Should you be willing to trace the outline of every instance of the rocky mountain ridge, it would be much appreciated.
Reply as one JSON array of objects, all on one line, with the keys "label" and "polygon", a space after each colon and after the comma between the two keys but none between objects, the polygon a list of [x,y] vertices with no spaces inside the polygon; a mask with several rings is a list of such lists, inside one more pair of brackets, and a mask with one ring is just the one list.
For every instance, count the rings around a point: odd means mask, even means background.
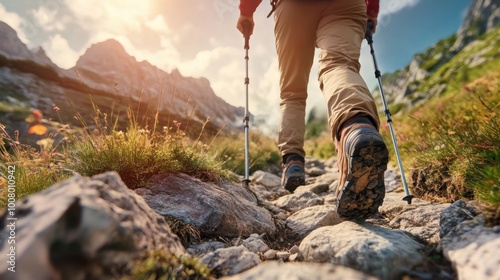
[{"label": "rocky mountain ridge", "polygon": [[[474,53],[461,54],[467,49],[467,46],[473,46],[481,36],[490,32],[494,32],[500,21],[500,0],[474,0],[469,9],[465,18],[457,33],[448,38],[442,40],[435,45],[424,52],[415,55],[409,65],[405,68],[392,73],[387,73],[382,76],[383,86],[388,102],[394,104],[400,108],[407,109],[426,100],[442,92],[446,89],[446,81],[440,82],[433,81],[433,76],[442,66],[451,61],[460,54],[467,57],[461,58],[462,62],[467,64],[469,68],[476,67],[496,57],[496,54]],[[454,67],[451,69],[446,69],[450,72],[463,72],[467,70]],[[373,93],[378,95],[378,89]],[[424,83],[430,82],[430,86]]]},{"label": "rocky mountain ridge", "polygon": [[18,37],[16,32],[5,23],[0,22],[0,89],[2,93],[0,101],[7,105],[15,105],[28,109],[39,109],[49,118],[58,119],[52,107],[56,106],[61,109],[66,121],[70,122],[76,108],[83,116],[93,113],[92,101],[99,107],[102,112],[109,112],[114,108],[124,112],[127,107],[140,108],[145,112],[149,112],[148,118],[154,119],[154,114],[158,109],[161,122],[159,126],[168,126],[168,120],[182,122],[188,119],[193,129],[200,131],[200,127],[208,120],[207,130],[216,131],[223,126],[232,131],[242,126],[241,121],[245,109],[232,106],[216,95],[213,91],[208,80],[204,78],[183,77],[177,69],[168,73],[146,61],[138,62],[133,56],[129,55],[118,41],[112,39],[92,45],[79,59],[75,66],[69,70],[61,69],[50,60],[41,47],[32,52]]}]

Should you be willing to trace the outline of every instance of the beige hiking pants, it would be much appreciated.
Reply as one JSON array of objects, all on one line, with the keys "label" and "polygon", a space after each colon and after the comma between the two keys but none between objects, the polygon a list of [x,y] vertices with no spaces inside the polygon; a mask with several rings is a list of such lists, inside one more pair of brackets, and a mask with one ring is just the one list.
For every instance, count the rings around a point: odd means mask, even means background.
[{"label": "beige hiking pants", "polygon": [[281,0],[275,12],[275,29],[276,47],[279,61],[281,100],[280,106],[281,118],[278,139],[278,146],[282,156],[286,154],[295,153],[305,157],[304,149],[305,115],[308,80],[314,57],[315,47],[320,48],[319,65],[319,83],[328,107],[329,125],[334,139],[341,124],[355,115],[359,114],[369,116],[376,122],[378,128],[379,120],[375,103],[371,94],[359,73],[360,68],[359,59],[361,44],[364,38],[367,21],[365,0],[333,0],[319,1]]}]

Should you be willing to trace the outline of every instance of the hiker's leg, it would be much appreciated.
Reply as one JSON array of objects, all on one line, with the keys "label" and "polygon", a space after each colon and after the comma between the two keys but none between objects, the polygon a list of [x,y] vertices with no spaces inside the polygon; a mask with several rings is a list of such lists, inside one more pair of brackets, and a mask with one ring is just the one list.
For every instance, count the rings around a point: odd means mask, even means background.
[{"label": "hiker's leg", "polygon": [[364,115],[370,117],[378,130],[379,122],[375,101],[359,73],[360,66],[359,61],[361,44],[364,38],[366,25],[366,5],[365,0],[334,0],[325,11],[319,23],[317,34],[317,45],[321,50],[319,61],[319,82],[328,106],[329,122],[334,140],[341,124],[356,115]]},{"label": "hiker's leg", "polygon": [[311,3],[304,1],[281,1],[275,12],[275,30],[276,48],[278,57],[280,76],[280,95],[281,99],[280,108],[281,118],[279,127],[278,146],[282,156],[289,154],[297,154],[304,158],[305,152],[303,148],[305,128],[305,115],[308,79],[311,67],[313,63],[316,39],[316,29],[319,21],[321,10],[319,3]]}]

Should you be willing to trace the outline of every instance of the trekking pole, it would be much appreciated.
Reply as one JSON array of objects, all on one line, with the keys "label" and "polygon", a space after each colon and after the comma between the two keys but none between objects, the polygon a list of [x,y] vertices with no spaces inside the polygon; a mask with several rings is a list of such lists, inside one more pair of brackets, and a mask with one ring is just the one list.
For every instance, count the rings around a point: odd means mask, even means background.
[{"label": "trekking pole", "polygon": [[246,87],[245,109],[245,113],[243,123],[244,121],[245,139],[245,173],[244,182],[246,187],[248,187],[250,182],[249,177],[249,111],[248,107],[249,83],[249,75],[248,64],[249,58],[248,54],[249,50],[249,42],[251,27],[251,22],[243,22],[243,34],[245,39],[245,43],[244,47],[245,51],[245,58],[246,66],[245,64],[246,74],[244,82]]},{"label": "trekking pole", "polygon": [[385,96],[385,93],[382,85],[381,74],[379,70],[373,46],[373,40],[371,30],[373,26],[373,22],[369,20],[366,32],[365,37],[370,47],[370,52],[372,56],[375,70],[375,77],[377,78],[380,91],[385,111],[384,111],[388,121],[391,136],[399,167],[401,174],[403,187],[406,195],[402,200],[406,200],[410,205],[413,197],[410,193],[407,184],[402,163],[392,123],[392,120]]}]

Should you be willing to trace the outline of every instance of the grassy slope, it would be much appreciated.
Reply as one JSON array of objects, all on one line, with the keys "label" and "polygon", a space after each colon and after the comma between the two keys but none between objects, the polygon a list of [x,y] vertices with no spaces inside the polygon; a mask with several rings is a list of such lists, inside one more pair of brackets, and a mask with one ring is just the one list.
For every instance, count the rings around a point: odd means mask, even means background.
[{"label": "grassy slope", "polygon": [[[497,119],[500,114],[500,27],[484,35],[475,42],[467,46],[450,60],[437,68],[435,72],[421,83],[417,90],[424,93],[438,85],[446,85],[441,94],[414,108],[405,115],[398,115],[393,119],[405,166],[410,168],[408,176],[416,195],[439,201],[451,201],[461,198],[479,198],[490,211],[494,223],[498,223],[498,210],[500,206],[500,194],[498,177],[500,162],[500,123]],[[484,57],[484,62],[478,65],[471,65],[474,57],[477,61],[478,57]],[[384,128],[383,133],[386,139],[390,141],[388,129]],[[423,63],[431,65],[435,62]]]}]

